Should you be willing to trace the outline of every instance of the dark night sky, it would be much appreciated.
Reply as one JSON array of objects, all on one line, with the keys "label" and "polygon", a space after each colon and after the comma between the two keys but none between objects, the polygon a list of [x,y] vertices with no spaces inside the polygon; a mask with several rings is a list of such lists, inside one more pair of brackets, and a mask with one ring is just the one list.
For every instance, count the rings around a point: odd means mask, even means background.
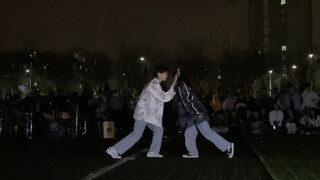
[{"label": "dark night sky", "polygon": [[312,15],[313,19],[312,18],[313,23],[312,27],[313,29],[313,43],[318,49],[319,52],[320,50],[320,0],[314,0],[312,1],[313,5]]},{"label": "dark night sky", "polygon": [[235,0],[233,6],[228,5],[229,1],[224,0],[147,0],[34,0],[0,0],[0,51],[15,50],[29,48],[34,48],[37,50],[43,50],[64,51],[76,47],[91,51],[100,50],[108,53],[111,57],[116,58],[117,54],[117,48],[121,41],[129,46],[134,46],[139,43],[146,44],[155,49],[165,49],[175,55],[179,44],[190,43],[203,48],[204,55],[214,58],[218,58],[223,51],[231,47],[243,49],[247,49],[249,45],[248,18],[248,0]]}]

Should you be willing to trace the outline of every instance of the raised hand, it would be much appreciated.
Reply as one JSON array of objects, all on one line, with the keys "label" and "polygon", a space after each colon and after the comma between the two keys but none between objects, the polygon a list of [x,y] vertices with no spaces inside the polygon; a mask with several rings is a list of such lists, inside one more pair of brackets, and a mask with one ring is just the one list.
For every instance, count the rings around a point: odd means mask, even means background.
[{"label": "raised hand", "polygon": [[178,67],[177,72],[174,78],[172,85],[175,86],[177,83],[177,81],[180,75],[180,70]]}]

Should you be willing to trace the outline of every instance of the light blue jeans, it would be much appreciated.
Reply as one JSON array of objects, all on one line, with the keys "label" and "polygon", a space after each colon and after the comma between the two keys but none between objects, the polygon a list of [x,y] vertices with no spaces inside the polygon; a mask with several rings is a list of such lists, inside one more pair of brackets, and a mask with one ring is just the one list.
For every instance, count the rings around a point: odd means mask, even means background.
[{"label": "light blue jeans", "polygon": [[227,141],[217,133],[213,130],[210,127],[207,121],[204,121],[204,122],[192,126],[187,128],[185,131],[184,136],[185,134],[185,144],[189,154],[194,156],[198,156],[199,154],[196,143],[196,138],[198,133],[197,129],[198,128],[200,132],[204,137],[210,141],[219,149],[223,152],[227,150],[231,145],[231,143]]},{"label": "light blue jeans", "polygon": [[135,120],[135,122],[134,127],[132,132],[120,141],[113,146],[114,148],[120,155],[124,153],[129,149],[141,138],[146,126],[153,132],[153,136],[151,145],[149,150],[150,152],[159,153],[160,151],[162,141],[163,133],[163,128],[151,124],[144,121],[139,120]]}]

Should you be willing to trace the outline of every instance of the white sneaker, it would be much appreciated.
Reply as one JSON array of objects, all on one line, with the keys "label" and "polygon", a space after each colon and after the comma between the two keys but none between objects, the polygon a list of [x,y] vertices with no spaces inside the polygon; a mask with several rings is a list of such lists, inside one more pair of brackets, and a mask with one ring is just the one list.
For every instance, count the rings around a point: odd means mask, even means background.
[{"label": "white sneaker", "polygon": [[106,153],[110,155],[113,159],[121,159],[121,157],[116,151],[114,148],[115,147],[109,147],[106,151]]},{"label": "white sneaker", "polygon": [[231,143],[231,146],[229,147],[227,151],[228,157],[229,158],[233,158],[234,154],[234,143]]},{"label": "white sneaker", "polygon": [[199,156],[187,154],[185,154],[181,157],[186,158],[199,158]]},{"label": "white sneaker", "polygon": [[146,156],[146,157],[153,158],[162,158],[163,156],[163,155],[156,153],[152,152],[148,152]]}]

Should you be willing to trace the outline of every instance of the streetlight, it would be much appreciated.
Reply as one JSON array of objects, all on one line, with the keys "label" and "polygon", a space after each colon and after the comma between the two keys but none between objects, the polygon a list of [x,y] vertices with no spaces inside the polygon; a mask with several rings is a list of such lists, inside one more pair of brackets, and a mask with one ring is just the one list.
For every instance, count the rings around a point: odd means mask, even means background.
[{"label": "streetlight", "polygon": [[125,87],[127,90],[128,86],[128,80],[126,74],[127,73],[124,73],[122,74],[125,79]]},{"label": "streetlight", "polygon": [[149,75],[151,78],[150,65],[149,63],[151,63],[147,60],[146,59],[144,56],[142,56],[138,59],[141,61],[146,63],[146,67]]},{"label": "streetlight", "polygon": [[31,94],[32,89],[32,85],[31,74],[31,70],[30,69],[26,69],[25,72],[27,73],[29,82],[29,88]]},{"label": "streetlight", "polygon": [[269,75],[269,87],[270,89],[269,94],[271,98],[272,90],[272,78],[273,70],[270,70],[268,71]]},{"label": "streetlight", "polygon": [[309,75],[309,80],[311,84],[311,87],[313,87],[314,83],[314,70],[313,66],[314,62],[314,55],[313,53],[309,53],[308,55],[309,63],[310,74]]},{"label": "streetlight", "polygon": [[315,56],[311,53],[309,54],[308,55],[309,59],[311,59]]},{"label": "streetlight", "polygon": [[291,66],[292,72],[292,77],[294,82],[296,82],[296,77],[295,72],[298,67],[296,67],[298,66],[294,64]]}]

